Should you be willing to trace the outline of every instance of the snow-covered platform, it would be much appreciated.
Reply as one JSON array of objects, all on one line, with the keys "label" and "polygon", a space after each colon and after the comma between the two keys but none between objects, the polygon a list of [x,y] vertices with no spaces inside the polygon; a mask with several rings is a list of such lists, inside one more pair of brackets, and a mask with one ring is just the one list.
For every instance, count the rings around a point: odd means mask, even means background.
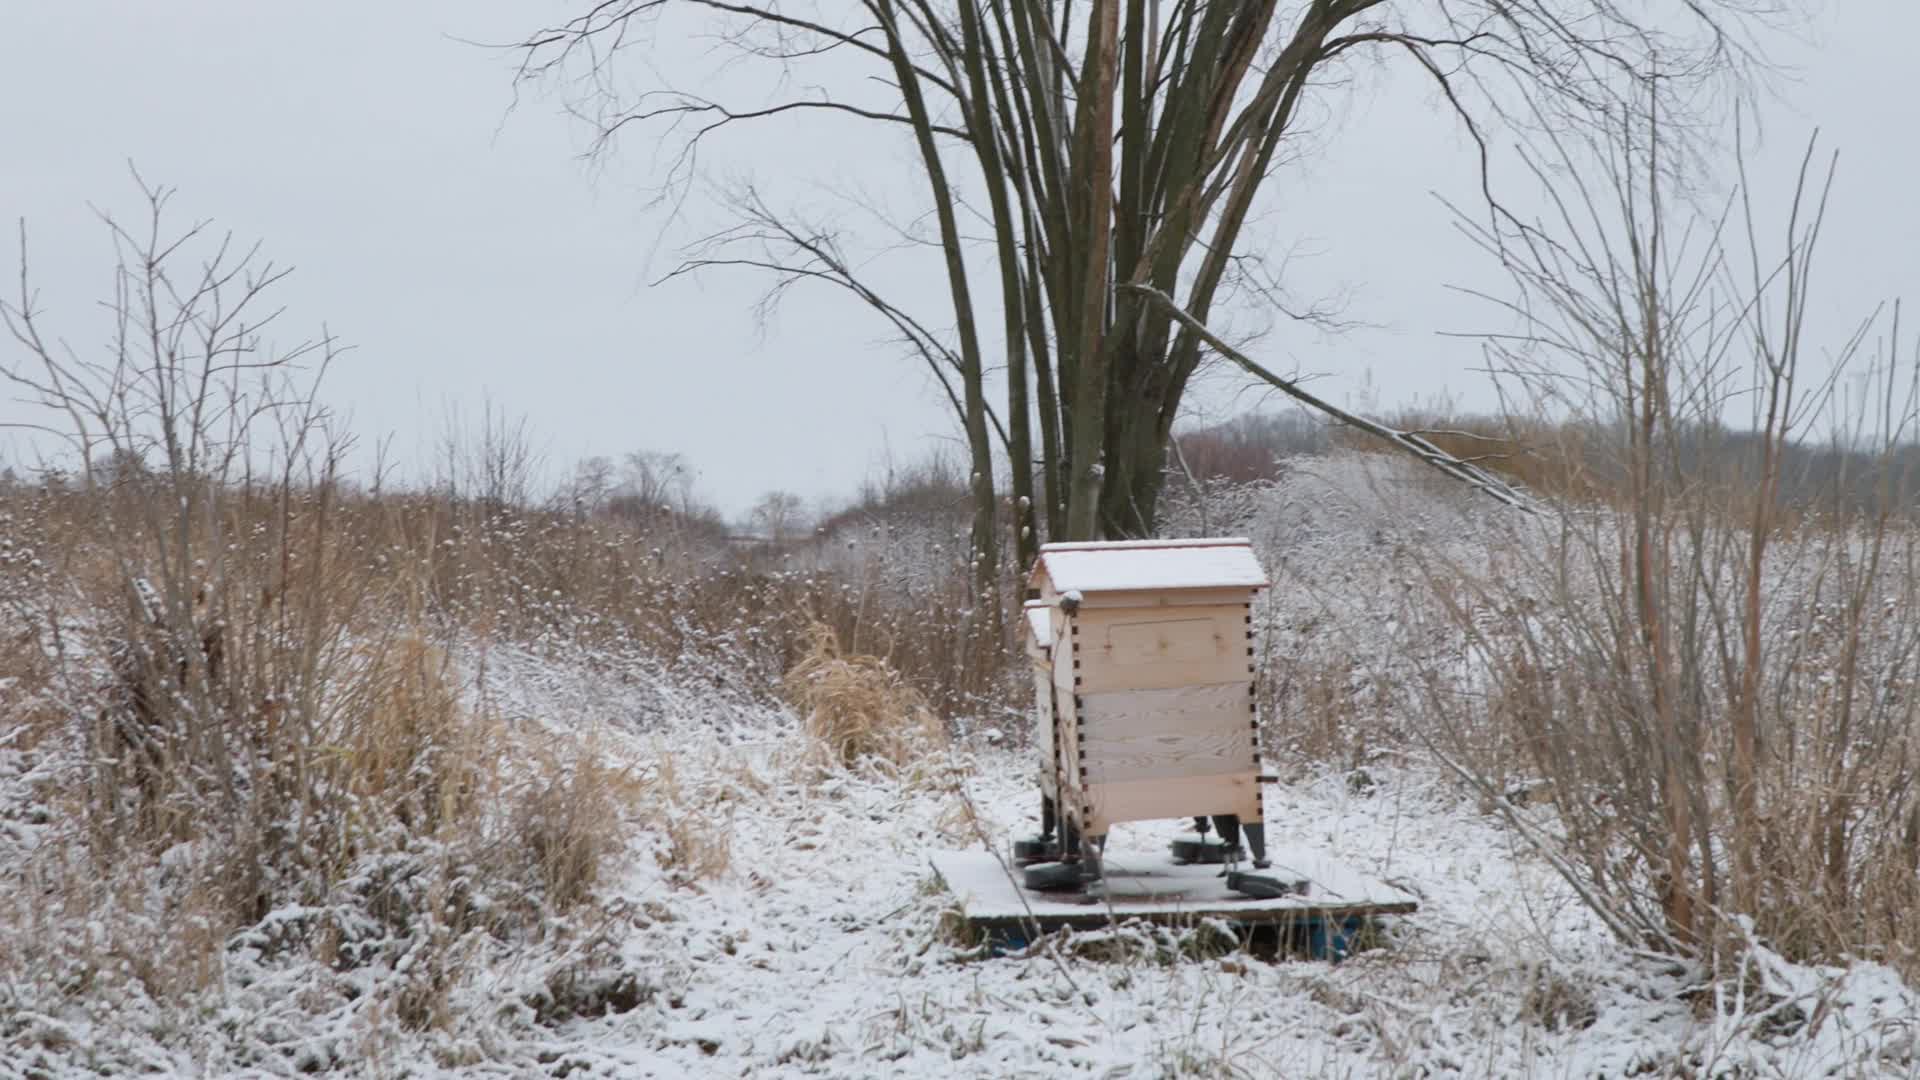
[{"label": "snow-covered platform", "polygon": [[1020,869],[987,851],[935,851],[930,858],[935,873],[956,898],[963,919],[986,938],[1017,948],[1038,935],[1062,928],[1089,929],[1134,919],[1178,927],[1213,918],[1245,930],[1269,927],[1302,933],[1309,951],[1318,956],[1338,957],[1361,926],[1376,916],[1414,913],[1419,905],[1413,896],[1308,849],[1282,848],[1270,850],[1273,866],[1259,873],[1308,882],[1303,894],[1259,900],[1228,891],[1219,865],[1175,865],[1167,855],[1133,852],[1110,853],[1104,860],[1105,894],[1096,898],[1029,891],[1020,884]]}]

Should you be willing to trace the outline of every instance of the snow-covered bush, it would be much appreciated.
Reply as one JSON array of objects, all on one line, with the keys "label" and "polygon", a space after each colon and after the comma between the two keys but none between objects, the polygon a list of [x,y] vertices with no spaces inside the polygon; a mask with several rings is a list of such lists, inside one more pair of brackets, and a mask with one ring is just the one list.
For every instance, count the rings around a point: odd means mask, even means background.
[{"label": "snow-covered bush", "polygon": [[37,490],[10,482],[0,494],[6,529],[0,596],[6,817],[23,823],[1,834],[0,945],[17,1004],[53,1016],[66,998],[183,1008],[275,971],[319,965],[331,975],[302,988],[301,1008],[319,1011],[365,996],[408,1028],[452,1026],[447,996],[464,957],[514,941],[550,936],[552,918],[593,899],[601,868],[625,850],[616,829],[637,794],[574,753],[539,756],[470,691],[471,666],[455,656],[473,627],[449,621],[435,594],[441,551],[418,541],[449,510],[349,496],[338,478],[346,441],[300,378],[304,361],[324,372],[332,341],[274,349],[260,335],[278,271],[243,249],[169,224],[166,191],[147,189],[149,223],[109,226],[122,253],[103,361],[76,364],[43,343],[53,338],[30,292],[0,309],[26,353],[0,373],[54,411],[79,465],[76,477]]},{"label": "snow-covered bush", "polygon": [[[1870,322],[1849,333],[1814,371],[1807,313],[1825,192],[1804,164],[1786,211],[1785,248],[1770,251],[1748,202],[1740,238],[1668,199],[1653,120],[1628,118],[1620,130],[1554,145],[1564,169],[1542,170],[1543,183],[1596,167],[1592,185],[1566,182],[1558,216],[1537,229],[1506,222],[1469,226],[1527,299],[1507,309],[1519,328],[1489,340],[1490,359],[1571,437],[1551,456],[1573,472],[1534,516],[1508,515],[1471,526],[1472,549],[1430,552],[1430,604],[1464,640],[1459,656],[1426,669],[1425,689],[1437,744],[1561,869],[1583,898],[1627,942],[1726,963],[1760,945],[1798,960],[1880,955],[1920,972],[1920,795],[1912,780],[1920,707],[1910,687],[1920,654],[1920,533],[1906,476],[1920,400],[1902,367],[1897,321],[1867,357]],[[1553,809],[1542,821],[1515,809],[1502,775],[1516,766],[1531,771]],[[1861,367],[1858,398],[1835,392],[1852,361]],[[1789,470],[1816,465],[1827,483],[1797,485]]]}]

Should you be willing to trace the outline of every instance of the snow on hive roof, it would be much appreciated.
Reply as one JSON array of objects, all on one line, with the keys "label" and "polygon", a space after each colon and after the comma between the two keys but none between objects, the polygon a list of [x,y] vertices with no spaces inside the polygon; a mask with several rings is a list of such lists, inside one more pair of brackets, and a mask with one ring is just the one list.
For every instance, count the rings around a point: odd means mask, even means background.
[{"label": "snow on hive roof", "polygon": [[1047,605],[1037,601],[1028,601],[1025,606],[1027,631],[1033,641],[1042,648],[1049,648],[1052,643],[1052,632],[1050,611]]},{"label": "snow on hive roof", "polygon": [[1044,544],[1032,576],[1036,582],[1044,575],[1058,593],[1213,588],[1258,588],[1270,583],[1245,537],[1187,540],[1161,540]]}]

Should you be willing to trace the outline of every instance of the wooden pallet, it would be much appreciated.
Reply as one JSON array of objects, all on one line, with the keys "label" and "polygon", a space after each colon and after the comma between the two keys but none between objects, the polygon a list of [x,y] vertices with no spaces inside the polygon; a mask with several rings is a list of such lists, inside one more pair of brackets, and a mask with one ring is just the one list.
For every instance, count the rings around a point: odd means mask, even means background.
[{"label": "wooden pallet", "polygon": [[1111,854],[1104,860],[1106,895],[1099,899],[1028,891],[1019,884],[1020,871],[1007,860],[985,851],[936,851],[931,856],[933,871],[956,899],[961,916],[979,935],[1005,949],[1020,949],[1037,936],[1064,928],[1093,929],[1133,919],[1162,925],[1190,926],[1207,919],[1221,920],[1238,929],[1270,928],[1301,935],[1311,955],[1338,960],[1358,930],[1377,916],[1411,914],[1419,908],[1415,897],[1308,849],[1282,848],[1272,851],[1273,867],[1262,873],[1309,882],[1304,894],[1271,899],[1253,899],[1227,890],[1218,865],[1174,865],[1165,854],[1129,852]]}]

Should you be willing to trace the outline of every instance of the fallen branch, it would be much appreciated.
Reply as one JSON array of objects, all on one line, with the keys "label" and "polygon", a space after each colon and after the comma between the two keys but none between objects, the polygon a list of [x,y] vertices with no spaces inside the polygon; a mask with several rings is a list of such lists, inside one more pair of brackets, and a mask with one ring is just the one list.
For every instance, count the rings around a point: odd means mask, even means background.
[{"label": "fallen branch", "polygon": [[1183,309],[1171,296],[1154,287],[1137,283],[1123,283],[1117,287],[1148,297],[1209,346],[1257,378],[1272,385],[1294,399],[1328,415],[1343,424],[1379,438],[1449,476],[1479,490],[1505,504],[1531,514],[1538,510],[1519,489],[1470,461],[1448,454],[1417,432],[1398,430],[1346,411],[1302,388],[1297,382],[1277,376],[1218,337],[1205,324]]}]

